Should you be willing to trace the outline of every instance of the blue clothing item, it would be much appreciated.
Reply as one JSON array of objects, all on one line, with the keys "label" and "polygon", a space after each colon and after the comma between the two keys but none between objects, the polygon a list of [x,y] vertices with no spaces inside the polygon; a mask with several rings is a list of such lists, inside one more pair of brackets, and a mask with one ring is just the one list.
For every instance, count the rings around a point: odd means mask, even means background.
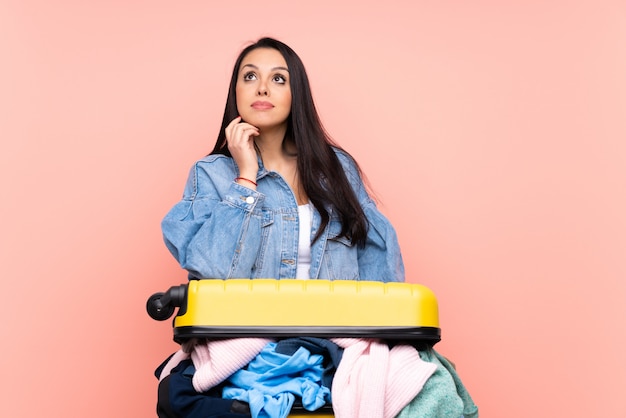
[{"label": "blue clothing item", "polygon": [[452,417],[471,418],[478,418],[478,409],[454,368],[447,359],[431,348],[426,350],[420,350],[419,355],[422,360],[436,364],[438,369],[426,382],[422,389],[418,394],[395,418],[448,418]]},{"label": "blue clothing item", "polygon": [[281,354],[292,355],[301,347],[305,348],[312,354],[319,354],[324,356],[322,378],[322,385],[332,389],[332,382],[334,375],[343,355],[343,349],[336,344],[327,339],[312,337],[294,337],[280,340],[276,344],[275,351]]},{"label": "blue clothing item", "polygon": [[[256,192],[233,181],[238,175],[238,169],[233,159],[223,155],[210,155],[195,163],[191,170],[184,191],[182,200],[171,209],[162,222],[164,240],[168,248],[184,269],[188,270],[190,278],[213,278],[218,279],[241,278],[295,278],[296,274],[299,234],[299,222],[297,201],[289,185],[278,173],[265,169],[260,158]],[[367,238],[364,247],[353,245],[344,237],[339,237],[342,227],[334,208],[329,208],[330,218],[329,223],[317,241],[311,245],[310,279],[388,281],[404,281],[404,267],[395,230],[368,195],[354,162],[346,153],[336,150],[337,155],[369,222]],[[313,209],[311,237],[315,236],[321,224],[320,213]]]},{"label": "blue clothing item", "polygon": [[277,343],[273,342],[267,345],[247,367],[236,372],[228,378],[222,394],[224,399],[235,399],[249,403],[252,418],[282,418],[287,417],[295,400],[295,396],[301,397],[303,407],[307,410],[312,411],[320,408],[330,401],[330,388],[321,385],[324,356],[316,354],[312,355],[305,348],[301,347],[291,356],[278,353],[275,350]]}]

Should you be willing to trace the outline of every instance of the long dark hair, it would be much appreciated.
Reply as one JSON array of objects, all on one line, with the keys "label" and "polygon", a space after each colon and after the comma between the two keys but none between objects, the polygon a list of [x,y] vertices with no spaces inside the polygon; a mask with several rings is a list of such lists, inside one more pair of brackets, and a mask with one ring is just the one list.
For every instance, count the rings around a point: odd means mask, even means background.
[{"label": "long dark hair", "polygon": [[334,143],[323,127],[315,106],[305,68],[300,58],[288,45],[271,38],[263,38],[243,49],[237,59],[232,74],[223,118],[217,141],[211,153],[231,156],[226,143],[225,127],[238,116],[236,98],[236,86],[241,62],[248,53],[258,48],[269,48],[279,51],[287,63],[289,71],[292,101],[285,139],[293,142],[297,150],[297,168],[303,188],[312,203],[321,215],[322,221],[321,226],[313,240],[317,240],[329,222],[329,205],[338,214],[342,227],[340,236],[351,240],[352,244],[364,245],[368,226],[366,217],[350,184],[339,160],[333,148],[343,151],[352,161],[359,172],[358,165],[346,151]]}]

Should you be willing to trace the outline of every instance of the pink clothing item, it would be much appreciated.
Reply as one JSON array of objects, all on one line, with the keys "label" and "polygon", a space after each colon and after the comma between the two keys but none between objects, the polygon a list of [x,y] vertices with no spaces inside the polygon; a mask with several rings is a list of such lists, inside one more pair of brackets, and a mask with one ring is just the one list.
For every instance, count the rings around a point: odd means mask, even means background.
[{"label": "pink clothing item", "polygon": [[234,373],[245,366],[256,357],[271,339],[257,338],[237,338],[222,340],[207,340],[200,343],[193,341],[186,343],[170,359],[164,367],[159,377],[160,381],[170,374],[172,369],[182,361],[191,358],[196,369],[192,381],[195,390],[200,393],[206,391],[224,381]]},{"label": "pink clothing item", "polygon": [[416,397],[428,379],[436,370],[436,365],[420,359],[418,351],[414,347],[407,345],[397,345],[390,350],[387,344],[376,339],[336,338],[330,340],[345,349],[343,355],[334,377],[332,387],[332,400],[335,418],[393,418]]},{"label": "pink clothing item", "polygon": [[236,339],[216,340],[208,341],[200,345],[196,345],[191,353],[191,358],[196,369],[192,381],[194,388],[197,392],[204,392],[224,381],[234,373],[245,366],[257,356],[267,344],[274,340],[262,338],[234,338]]}]

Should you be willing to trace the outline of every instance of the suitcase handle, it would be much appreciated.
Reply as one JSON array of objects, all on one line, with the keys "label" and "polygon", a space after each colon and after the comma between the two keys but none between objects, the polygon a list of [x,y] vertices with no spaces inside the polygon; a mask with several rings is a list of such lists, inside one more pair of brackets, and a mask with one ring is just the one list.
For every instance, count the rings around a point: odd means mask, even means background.
[{"label": "suitcase handle", "polygon": [[146,309],[150,317],[156,320],[161,321],[165,320],[171,317],[176,307],[181,307],[185,299],[185,294],[187,285],[180,285],[178,286],[173,286],[165,293],[161,292],[153,294],[147,301]]}]

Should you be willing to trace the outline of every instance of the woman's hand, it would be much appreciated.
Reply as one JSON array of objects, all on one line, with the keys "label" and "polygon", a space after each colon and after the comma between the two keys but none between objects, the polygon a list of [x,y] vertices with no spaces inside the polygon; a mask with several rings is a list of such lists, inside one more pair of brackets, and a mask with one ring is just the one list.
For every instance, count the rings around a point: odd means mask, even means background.
[{"label": "woman's hand", "polygon": [[254,137],[259,135],[259,129],[256,127],[245,122],[241,122],[241,118],[239,115],[225,128],[225,132],[228,148],[239,169],[239,176],[255,181],[258,170],[258,163],[257,154],[254,145]]}]

